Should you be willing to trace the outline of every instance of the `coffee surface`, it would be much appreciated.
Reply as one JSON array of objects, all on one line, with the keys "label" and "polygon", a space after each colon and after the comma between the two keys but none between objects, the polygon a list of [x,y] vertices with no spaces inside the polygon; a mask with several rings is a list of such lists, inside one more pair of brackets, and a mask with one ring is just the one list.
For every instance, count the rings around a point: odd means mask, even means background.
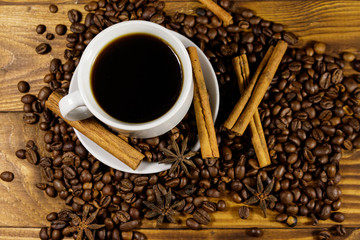
[{"label": "coffee surface", "polygon": [[168,44],[156,37],[148,34],[137,33],[124,36],[114,40],[104,47],[97,57],[91,71],[91,87],[96,100],[103,110],[113,117],[121,121],[132,123],[139,123],[146,122],[157,119],[163,115],[174,105],[180,94],[183,80],[181,64],[176,54]]}]

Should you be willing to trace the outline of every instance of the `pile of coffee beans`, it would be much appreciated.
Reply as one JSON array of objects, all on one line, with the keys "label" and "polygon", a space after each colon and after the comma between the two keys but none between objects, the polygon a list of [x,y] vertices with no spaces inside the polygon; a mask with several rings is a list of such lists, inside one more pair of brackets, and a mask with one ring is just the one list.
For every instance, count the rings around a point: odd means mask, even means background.
[{"label": "pile of coffee beans", "polygon": [[[338,211],[342,204],[341,197],[339,165],[342,149],[360,148],[359,89],[360,76],[344,77],[342,70],[346,61],[357,65],[355,58],[348,54],[343,54],[342,59],[326,55],[326,44],[316,43],[311,47],[303,49],[289,48],[259,108],[272,162],[268,167],[260,168],[248,134],[241,137],[221,129],[221,125],[228,116],[239,97],[237,82],[231,63],[232,57],[246,53],[253,73],[270,46],[282,38],[291,45],[297,43],[297,38],[293,33],[285,31],[283,25],[265,20],[246,9],[233,13],[234,24],[224,27],[220,19],[211,12],[202,8],[196,9],[196,15],[177,13],[170,17],[163,11],[165,3],[161,1],[147,0],[98,0],[85,5],[86,16],[74,9],[68,12],[70,26],[61,23],[56,28],[57,35],[66,34],[66,48],[64,52],[64,62],[56,58],[50,62],[49,71],[44,78],[45,85],[36,96],[28,92],[30,87],[25,81],[18,84],[19,92],[26,93],[21,100],[24,104],[24,122],[37,125],[45,132],[44,143],[51,157],[41,157],[32,141],[16,152],[16,156],[40,167],[43,181],[36,186],[49,196],[62,198],[69,209],[47,215],[50,227],[41,228],[40,239],[61,239],[66,236],[77,237],[79,229],[72,231],[77,223],[73,219],[75,215],[86,218],[85,208],[98,215],[92,222],[104,227],[92,231],[96,239],[147,239],[144,235],[132,230],[139,228],[144,217],[160,219],[147,206],[151,203],[158,206],[158,200],[168,197],[175,211],[188,217],[185,225],[191,229],[200,229],[212,220],[211,213],[226,209],[226,202],[221,199],[227,195],[236,203],[242,203],[251,198],[252,194],[244,185],[255,188],[258,175],[266,187],[274,178],[274,186],[271,193],[277,198],[277,202],[269,202],[266,207],[279,213],[275,220],[293,227],[297,222],[297,216],[309,216],[316,225],[318,221],[331,218],[338,222],[344,221],[344,215]],[[140,175],[126,173],[104,166],[82,146],[72,128],[45,107],[45,101],[53,91],[67,95],[72,76],[85,48],[96,35],[104,29],[119,22],[136,19],[154,22],[187,36],[203,50],[214,68],[220,88],[221,104],[216,126],[221,158],[217,160],[204,160],[197,156],[192,159],[197,168],[190,168],[190,178],[182,171],[169,175],[167,171],[156,174]],[[150,139],[129,139],[129,143],[145,154],[148,161],[157,161],[164,157],[159,148],[164,147],[171,149],[171,140],[180,143],[191,132],[197,131],[192,110],[181,124],[163,136]],[[39,54],[47,53],[51,48],[46,42],[35,48]],[[248,207],[240,207],[239,218],[248,219],[250,212]],[[263,232],[256,227],[248,230],[250,236],[262,236]],[[218,4],[230,11],[230,0],[220,0]],[[336,227],[336,232],[344,236],[346,230],[342,227]],[[172,221],[172,216],[165,216],[163,222]],[[58,7],[50,6],[50,11],[55,13]],[[39,26],[38,33],[43,32],[44,28]],[[165,214],[167,209],[159,209]]]}]

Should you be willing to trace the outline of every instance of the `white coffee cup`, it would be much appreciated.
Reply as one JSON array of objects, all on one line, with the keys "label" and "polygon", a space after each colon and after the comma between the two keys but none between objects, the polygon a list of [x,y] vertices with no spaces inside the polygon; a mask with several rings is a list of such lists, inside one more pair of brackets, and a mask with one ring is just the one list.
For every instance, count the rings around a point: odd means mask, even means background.
[{"label": "white coffee cup", "polygon": [[[187,51],[181,41],[177,38],[167,29],[157,24],[145,21],[134,20],[120,23],[113,25],[102,31],[94,38],[86,48],[76,69],[78,78],[78,91],[69,94],[60,100],[59,106],[62,116],[67,119],[72,121],[85,119],[94,116],[102,122],[118,132],[132,137],[143,138],[149,138],[161,135],[172,129],[184,118],[190,107],[193,96],[193,79],[191,62]],[[100,107],[95,98],[91,89],[91,70],[96,58],[106,45],[113,40],[125,35],[131,34],[142,33],[150,34],[159,38],[167,43],[177,55],[181,63],[183,82],[179,97],[170,110],[163,115],[154,120],[143,123],[130,123],[121,121],[109,115]]]}]

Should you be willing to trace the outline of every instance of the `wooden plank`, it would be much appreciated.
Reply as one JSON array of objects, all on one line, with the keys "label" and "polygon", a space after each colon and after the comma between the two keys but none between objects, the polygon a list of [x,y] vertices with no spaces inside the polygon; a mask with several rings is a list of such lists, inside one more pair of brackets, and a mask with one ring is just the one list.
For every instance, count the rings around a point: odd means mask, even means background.
[{"label": "wooden plank", "polygon": [[[43,132],[36,129],[35,126],[30,126],[22,123],[22,113],[0,113],[0,119],[1,124],[0,131],[0,172],[8,170],[14,172],[15,178],[13,182],[9,183],[0,181],[0,207],[9,211],[0,211],[0,227],[9,226],[34,227],[42,226],[47,224],[45,218],[47,214],[53,211],[58,211],[66,207],[63,200],[58,198],[54,199],[47,196],[33,185],[41,181],[39,168],[31,165],[25,160],[18,160],[14,154],[16,150],[23,147],[28,139],[34,139],[40,149],[40,152],[44,153]],[[342,199],[343,205],[340,211],[344,212],[346,219],[342,224],[348,227],[360,227],[359,221],[360,217],[360,177],[358,173],[360,170],[360,151],[354,154],[347,153],[347,157],[341,161],[341,173],[343,177],[340,186],[343,194]],[[249,219],[245,220],[241,220],[238,216],[238,209],[241,205],[228,200],[226,211],[213,213],[211,224],[203,228],[247,228],[255,226],[260,226],[263,228],[288,228],[283,224],[274,221],[276,213],[269,210],[268,218],[264,219],[259,207],[251,206],[251,213]],[[185,223],[185,219],[190,216],[183,216],[179,218],[180,224],[166,224],[160,227],[169,228],[186,228]],[[310,223],[310,219],[303,217],[299,217],[299,222],[296,228],[314,228]],[[156,228],[156,221],[152,221],[144,220],[142,227],[147,228]],[[320,221],[319,227],[329,227],[334,225],[334,221],[329,220],[325,221]]]},{"label": "wooden plank", "polygon": [[[206,230],[196,231],[192,230],[166,229],[142,229],[139,231],[146,235],[148,239],[154,240],[183,239],[199,239],[216,240],[231,239],[235,240],[239,239],[254,239],[248,235],[248,229],[226,229]],[[317,228],[310,231],[307,229],[298,229],[294,235],[294,230],[290,229],[268,229],[264,230],[263,239],[282,240],[292,239],[313,240],[317,233],[322,230]],[[7,240],[11,239],[22,240],[37,240],[40,229],[38,228],[0,228],[0,240]],[[343,239],[351,240],[356,240],[360,238],[360,229],[347,229],[347,233],[344,237],[335,236],[330,239],[335,240]]]},{"label": "wooden plank", "polygon": [[43,226],[47,224],[45,217],[49,212],[61,210],[64,206],[64,202],[59,199],[54,199],[47,197],[45,193],[36,188],[35,184],[41,182],[41,177],[39,167],[31,165],[25,160],[18,159],[15,155],[15,151],[21,148],[24,148],[27,140],[34,139],[41,152],[44,152],[43,136],[43,132],[31,126],[22,123],[22,114],[8,114],[2,113],[0,116],[0,122],[2,122],[0,129],[0,172],[7,171],[13,172],[15,176],[13,182],[8,182],[0,181],[0,205],[2,209],[0,212],[0,226],[19,226],[23,227],[36,226]]},{"label": "wooden plank", "polygon": [[[84,4],[76,4],[72,1],[55,1],[64,4],[59,5],[59,11],[56,15],[49,13],[48,8],[49,1],[37,0],[30,2],[6,0],[0,2],[0,25],[2,29],[0,36],[0,83],[2,87],[0,91],[0,111],[18,111],[23,109],[20,100],[21,95],[16,88],[17,82],[21,80],[29,81],[32,87],[31,92],[36,93],[44,84],[42,80],[47,71],[50,60],[55,57],[62,58],[65,47],[65,36],[58,36],[50,42],[53,48],[50,54],[42,56],[36,54],[34,48],[41,42],[46,41],[44,35],[35,34],[35,27],[42,22],[48,26],[48,31],[53,33],[57,23],[68,23],[67,16],[67,10],[74,8],[82,10]],[[254,9],[257,14],[263,18],[285,24],[288,30],[293,31],[301,37],[300,45],[313,40],[328,42],[330,50],[347,51],[354,51],[359,55],[358,40],[360,36],[360,1],[299,1],[285,0],[283,1],[236,1],[232,8],[237,9],[244,7]],[[196,8],[202,6],[199,2],[185,1],[167,1],[165,10],[170,15],[178,11],[193,14]]]}]

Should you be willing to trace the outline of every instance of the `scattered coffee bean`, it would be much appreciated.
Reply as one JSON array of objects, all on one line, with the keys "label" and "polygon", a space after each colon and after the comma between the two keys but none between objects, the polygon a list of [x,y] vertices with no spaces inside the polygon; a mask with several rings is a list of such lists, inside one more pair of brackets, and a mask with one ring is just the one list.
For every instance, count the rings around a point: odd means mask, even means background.
[{"label": "scattered coffee bean", "polygon": [[51,48],[49,44],[46,43],[42,43],[38,45],[35,49],[36,53],[41,54],[46,54],[51,51]]},{"label": "scattered coffee bean", "polygon": [[67,27],[66,26],[62,24],[58,24],[57,26],[56,24],[55,30],[56,34],[61,35],[65,35],[67,31]]},{"label": "scattered coffee bean", "polygon": [[288,216],[287,214],[282,213],[276,216],[276,221],[279,222],[285,222],[287,220]]},{"label": "scattered coffee bean", "polygon": [[39,34],[43,34],[46,30],[46,26],[42,24],[38,24],[40,25],[37,25],[36,30],[37,33]]},{"label": "scattered coffee bean", "polygon": [[16,151],[15,155],[20,159],[25,159],[26,157],[25,152],[26,154],[26,150],[24,149],[20,149]]},{"label": "scattered coffee bean", "polygon": [[223,200],[219,200],[217,204],[217,210],[222,211],[224,211],[226,208],[226,202]]},{"label": "scattered coffee bean", "polygon": [[330,240],[331,237],[331,233],[328,231],[321,231],[319,234],[319,240]]},{"label": "scattered coffee bean", "polygon": [[290,227],[295,227],[297,224],[297,217],[293,216],[289,216],[286,220],[286,224]]},{"label": "scattered coffee bean", "polygon": [[51,33],[47,33],[46,35],[46,39],[49,40],[53,40],[55,36],[53,36],[55,35]]},{"label": "scattered coffee bean", "polygon": [[79,10],[73,9],[71,10],[69,10],[68,13],[68,18],[71,23],[76,23],[81,21],[82,16],[81,12],[77,11]]},{"label": "scattered coffee bean", "polygon": [[249,208],[245,206],[241,206],[239,209],[238,214],[239,212],[239,217],[242,219],[246,219],[248,218],[250,214],[250,210]]},{"label": "scattered coffee bean", "polygon": [[24,81],[19,81],[17,85],[17,87],[19,91],[19,92],[23,93],[27,93],[29,91],[30,87],[31,86],[27,83],[29,82]]},{"label": "scattered coffee bean", "polygon": [[5,171],[1,173],[0,176],[1,180],[8,182],[9,182],[13,181],[14,177],[14,174],[13,173],[8,171]]},{"label": "scattered coffee bean", "polygon": [[314,43],[314,50],[316,54],[324,54],[326,50],[326,44],[321,42],[318,42]]},{"label": "scattered coffee bean", "polygon": [[261,237],[263,234],[262,230],[256,227],[249,229],[249,231],[247,231],[248,235],[252,236],[253,237]]},{"label": "scattered coffee bean", "polygon": [[46,240],[50,239],[49,235],[48,234],[48,228],[46,227],[42,227],[39,233],[39,238],[42,240]]},{"label": "scattered coffee bean", "polygon": [[334,212],[336,213],[332,214],[332,219],[336,222],[342,222],[346,219],[345,218],[344,214],[339,212]]},{"label": "scattered coffee bean", "polygon": [[186,226],[191,229],[193,230],[197,230],[201,229],[201,225],[193,218],[188,218],[186,221]]},{"label": "scattered coffee bean", "polygon": [[355,60],[355,55],[352,53],[348,52],[344,52],[342,55],[342,59],[347,62],[351,62]]},{"label": "scattered coffee bean", "polygon": [[337,235],[342,236],[346,235],[346,230],[344,226],[342,225],[337,225],[335,229]]},{"label": "scattered coffee bean", "polygon": [[49,7],[49,11],[52,13],[56,13],[58,11],[58,7],[56,5],[52,4],[50,4]]},{"label": "scattered coffee bean", "polygon": [[355,71],[360,72],[360,60],[356,60],[352,62],[352,66]]},{"label": "scattered coffee bean", "polygon": [[201,209],[197,209],[193,214],[193,218],[199,223],[204,225],[208,225],[210,222],[211,218],[209,214],[204,210],[200,208]]}]

